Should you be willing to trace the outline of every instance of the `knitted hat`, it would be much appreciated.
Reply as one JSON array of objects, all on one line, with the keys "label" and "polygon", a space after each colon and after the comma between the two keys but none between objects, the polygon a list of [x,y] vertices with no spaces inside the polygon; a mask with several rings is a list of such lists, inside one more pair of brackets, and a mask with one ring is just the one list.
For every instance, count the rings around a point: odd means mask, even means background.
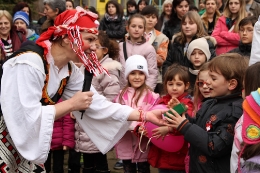
[{"label": "knitted hat", "polygon": [[129,74],[133,71],[135,70],[142,71],[146,76],[147,79],[149,76],[147,64],[147,61],[143,56],[139,55],[134,55],[130,56],[126,61],[125,66],[125,78],[127,79]]},{"label": "knitted hat", "polygon": [[190,57],[192,53],[194,50],[195,49],[199,49],[204,52],[204,55],[205,53],[207,59],[206,60],[206,61],[210,61],[209,60],[211,56],[210,49],[209,51],[209,46],[206,39],[202,37],[203,38],[199,38],[194,40],[189,44],[187,52],[187,57],[190,61]]},{"label": "knitted hat", "polygon": [[14,22],[18,19],[19,19],[25,22],[27,27],[28,25],[29,27],[29,18],[28,14],[22,11],[19,11],[14,14],[13,22]]},{"label": "knitted hat", "polygon": [[54,22],[54,26],[48,28],[48,30],[41,34],[36,43],[44,48],[44,54],[47,55],[49,46],[48,45],[50,39],[54,40],[64,35],[67,35],[70,41],[70,45],[73,50],[77,55],[83,64],[84,64],[88,71],[92,72],[96,76],[104,71],[103,67],[100,64],[94,52],[90,54],[86,54],[82,49],[84,42],[82,41],[81,32],[86,32],[98,35],[98,29],[97,14],[87,11],[80,7],[76,7],[76,9],[72,10],[67,10],[57,16]]},{"label": "knitted hat", "polygon": [[162,10],[164,10],[166,4],[172,4],[173,0],[165,0],[162,5]]},{"label": "knitted hat", "polygon": [[244,108],[243,115],[242,136],[243,141],[247,144],[255,144],[260,142],[260,87],[258,90],[251,93],[251,95],[247,96],[243,103],[243,110]]}]

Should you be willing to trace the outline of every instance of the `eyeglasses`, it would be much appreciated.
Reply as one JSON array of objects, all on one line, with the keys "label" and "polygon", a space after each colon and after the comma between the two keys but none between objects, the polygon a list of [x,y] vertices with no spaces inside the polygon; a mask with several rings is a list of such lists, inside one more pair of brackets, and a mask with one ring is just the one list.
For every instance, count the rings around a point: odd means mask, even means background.
[{"label": "eyeglasses", "polygon": [[107,47],[101,47],[103,46],[96,45],[96,49],[103,49]]},{"label": "eyeglasses", "polygon": [[196,82],[199,87],[203,87],[206,83],[207,86],[210,84],[204,81],[198,81]]},{"label": "eyeglasses", "polygon": [[252,33],[254,31],[252,30],[248,30],[244,29],[246,30],[239,30],[240,33],[244,33],[244,32],[248,33]]}]

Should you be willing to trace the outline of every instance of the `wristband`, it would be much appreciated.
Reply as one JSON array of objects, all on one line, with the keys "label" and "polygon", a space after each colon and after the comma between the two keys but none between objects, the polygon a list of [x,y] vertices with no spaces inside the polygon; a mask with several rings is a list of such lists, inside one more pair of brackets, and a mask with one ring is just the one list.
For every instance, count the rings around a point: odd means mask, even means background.
[{"label": "wristband", "polygon": [[177,127],[177,131],[179,131],[189,122],[188,119],[186,119]]}]

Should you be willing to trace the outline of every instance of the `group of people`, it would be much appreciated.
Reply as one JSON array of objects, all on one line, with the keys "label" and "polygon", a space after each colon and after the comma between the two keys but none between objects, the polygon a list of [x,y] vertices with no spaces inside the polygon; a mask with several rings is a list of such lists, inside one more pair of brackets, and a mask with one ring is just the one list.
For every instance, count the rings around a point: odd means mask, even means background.
[{"label": "group of people", "polygon": [[[195,9],[193,0],[164,0],[162,7],[162,15],[158,14],[158,9],[145,0],[128,0],[126,4],[126,15],[124,15],[122,6],[115,0],[107,1],[105,8],[106,12],[99,22],[98,12],[93,8],[84,9],[80,7],[75,8],[72,0],[44,0],[44,12],[46,19],[39,29],[31,24],[31,10],[27,3],[21,2],[14,7],[13,16],[5,10],[0,10],[1,66],[0,162],[2,166],[2,172],[46,172],[63,173],[64,151],[69,150],[68,168],[71,173],[98,173],[110,173],[105,153],[113,148],[122,165],[125,173],[150,173],[150,166],[157,168],[159,173],[185,173],[212,172],[219,173],[259,171],[259,145],[260,127],[259,116],[260,80],[257,74],[260,68],[259,33],[260,24],[257,20],[260,4],[252,0],[209,0],[199,1],[199,7]],[[82,91],[82,86],[90,81],[83,80],[87,70],[93,74],[90,91]],[[187,111],[180,115],[173,108],[180,104],[186,105]],[[174,151],[167,150],[164,141],[167,137],[174,141],[171,145]],[[148,123],[153,123],[156,128],[149,129]],[[153,143],[153,138],[159,140],[160,145]],[[83,167],[80,163],[82,155],[84,160]],[[148,134],[150,129],[153,135]]]}]

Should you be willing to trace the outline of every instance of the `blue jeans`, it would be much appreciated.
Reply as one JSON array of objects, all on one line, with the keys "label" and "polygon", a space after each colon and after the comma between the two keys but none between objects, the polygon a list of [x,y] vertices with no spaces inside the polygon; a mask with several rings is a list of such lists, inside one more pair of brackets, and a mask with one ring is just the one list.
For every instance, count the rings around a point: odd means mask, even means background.
[{"label": "blue jeans", "polygon": [[177,170],[163,169],[158,169],[158,172],[161,173],[185,173],[185,170]]}]

